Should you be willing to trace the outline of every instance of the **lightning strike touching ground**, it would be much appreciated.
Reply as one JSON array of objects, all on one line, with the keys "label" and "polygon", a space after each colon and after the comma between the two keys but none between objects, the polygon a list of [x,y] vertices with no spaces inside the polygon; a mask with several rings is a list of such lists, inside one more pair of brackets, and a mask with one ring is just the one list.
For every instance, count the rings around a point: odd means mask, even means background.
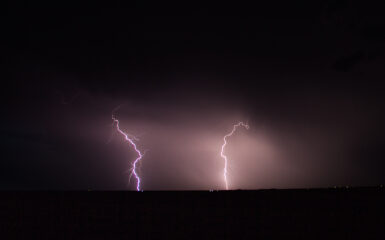
[{"label": "lightning strike touching ground", "polygon": [[228,160],[226,155],[224,155],[224,150],[227,143],[227,138],[233,135],[237,128],[241,126],[246,127],[244,128],[249,129],[249,125],[242,123],[244,122],[239,122],[239,123],[234,125],[232,131],[228,134],[223,137],[224,143],[221,148],[221,156],[224,160],[225,161],[224,172],[224,180],[225,182],[226,190],[228,190],[228,186],[227,171]]},{"label": "lightning strike touching ground", "polygon": [[132,165],[131,171],[131,175],[133,174],[135,177],[137,181],[137,191],[140,191],[140,185],[141,181],[139,176],[137,173],[137,165],[145,154],[140,153],[142,152],[137,148],[137,146],[134,141],[134,140],[138,140],[138,139],[125,132],[121,130],[119,124],[119,120],[115,118],[113,114],[112,113],[112,118],[114,123],[116,123],[116,127],[118,132],[124,136],[126,141],[128,141],[134,148],[134,149],[138,155],[138,156],[135,160]]}]

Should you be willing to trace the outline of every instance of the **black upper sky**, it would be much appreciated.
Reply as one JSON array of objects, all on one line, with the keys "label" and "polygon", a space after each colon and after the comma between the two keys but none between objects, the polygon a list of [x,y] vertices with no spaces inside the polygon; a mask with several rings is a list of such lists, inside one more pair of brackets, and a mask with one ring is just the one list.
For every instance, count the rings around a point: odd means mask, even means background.
[{"label": "black upper sky", "polygon": [[[4,74],[2,78],[2,122],[0,130],[3,152],[0,165],[0,189],[60,189],[65,188],[132,189],[131,185],[127,187],[124,162],[133,156],[118,157],[124,150],[121,139],[113,139],[113,146],[100,144],[109,139],[111,112],[117,105],[124,104],[121,117],[126,120],[126,128],[140,134],[143,130],[143,143],[152,147],[154,156],[149,154],[147,164],[143,163],[142,170],[146,189],[200,189],[220,187],[221,182],[210,176],[211,168],[202,170],[201,163],[189,166],[193,174],[177,162],[199,162],[194,153],[205,150],[185,148],[190,156],[183,156],[164,144],[164,137],[179,144],[181,139],[187,139],[186,134],[198,133],[192,139],[207,135],[208,142],[229,130],[233,121],[248,120],[255,130],[248,136],[253,139],[263,130],[273,149],[286,157],[274,157],[274,165],[264,178],[251,177],[239,182],[239,188],[325,186],[342,184],[361,185],[381,184],[384,180],[384,109],[383,92],[385,40],[384,3],[364,3],[360,1],[289,1],[248,4],[235,1],[231,2],[204,3],[179,1],[171,3],[138,1],[73,3],[8,1],[3,21],[2,45]],[[286,164],[293,167],[293,176],[287,173]],[[165,135],[161,139],[155,133]]]}]

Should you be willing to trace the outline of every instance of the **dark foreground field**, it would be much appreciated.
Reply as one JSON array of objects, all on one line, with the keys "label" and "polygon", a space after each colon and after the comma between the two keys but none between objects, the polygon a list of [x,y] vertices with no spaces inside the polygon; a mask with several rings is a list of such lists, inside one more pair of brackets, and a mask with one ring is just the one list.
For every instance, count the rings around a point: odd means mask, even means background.
[{"label": "dark foreground field", "polygon": [[385,239],[385,190],[381,187],[374,188],[351,188],[296,190],[227,191],[223,192],[194,191],[184,192],[52,192],[1,192],[0,203],[0,239],[16,238],[21,239],[39,239],[43,237],[51,239],[115,239],[119,238],[130,239],[140,238],[151,239],[184,239],[188,238],[201,239],[296,239]]}]

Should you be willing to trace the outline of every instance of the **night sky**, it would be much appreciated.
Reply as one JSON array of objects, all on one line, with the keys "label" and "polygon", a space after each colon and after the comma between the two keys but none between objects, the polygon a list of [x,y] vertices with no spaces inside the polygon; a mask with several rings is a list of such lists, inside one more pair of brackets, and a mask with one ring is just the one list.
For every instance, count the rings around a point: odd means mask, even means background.
[{"label": "night sky", "polygon": [[142,151],[147,150],[138,169],[144,190],[195,190],[224,189],[223,174],[223,160],[220,155],[223,138],[238,121],[248,122],[250,129],[240,129],[227,141],[226,154],[229,159],[228,177],[231,189],[300,188],[379,185],[385,183],[385,109],[384,94],[385,26],[384,3],[373,4],[360,1],[327,1],[273,2],[248,5],[237,1],[212,3],[185,2],[173,3],[139,1],[90,3],[24,2],[9,1],[4,15],[1,41],[3,73],[1,87],[1,126],[0,189],[52,189],[135,190],[135,178],[129,183],[129,169],[136,156],[132,148],[117,131],[111,117],[114,109],[122,129],[138,138],[137,145]]}]

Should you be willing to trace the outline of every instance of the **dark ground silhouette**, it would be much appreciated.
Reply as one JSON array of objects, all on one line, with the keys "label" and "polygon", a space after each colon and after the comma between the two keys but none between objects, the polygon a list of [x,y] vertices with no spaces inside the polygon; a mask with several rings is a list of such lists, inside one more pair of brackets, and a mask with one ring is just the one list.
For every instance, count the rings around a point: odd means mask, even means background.
[{"label": "dark ground silhouette", "polygon": [[381,186],[371,188],[348,188],[326,189],[276,190],[212,192],[207,191],[153,192],[69,192],[2,192],[0,200],[1,235],[16,237],[21,239],[49,237],[51,239],[114,239],[120,238],[131,239],[141,238],[150,239],[184,239],[188,238],[201,239],[365,239],[384,239],[385,214],[385,190]]}]

